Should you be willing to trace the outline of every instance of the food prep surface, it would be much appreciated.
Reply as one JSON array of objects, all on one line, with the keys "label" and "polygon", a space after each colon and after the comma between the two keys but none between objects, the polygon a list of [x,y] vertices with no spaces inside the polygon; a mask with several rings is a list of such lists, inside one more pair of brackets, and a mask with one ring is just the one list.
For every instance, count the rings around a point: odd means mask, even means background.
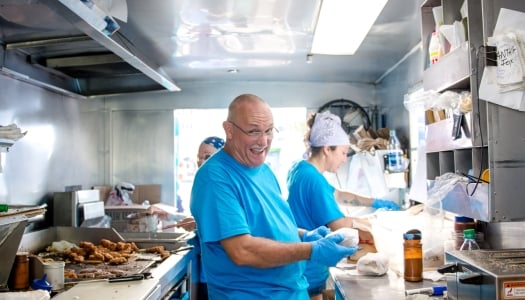
[{"label": "food prep surface", "polygon": [[[384,299],[395,300],[406,300],[405,290],[442,285],[446,285],[446,281],[433,282],[428,280],[424,280],[420,282],[406,282],[403,277],[398,275],[392,271],[388,271],[385,275],[379,276],[353,275],[349,275],[343,270],[336,268],[330,268],[330,273],[331,277],[334,282],[338,300],[346,299],[347,300],[359,299],[380,300]],[[443,296],[431,296],[430,299],[443,299]]]}]

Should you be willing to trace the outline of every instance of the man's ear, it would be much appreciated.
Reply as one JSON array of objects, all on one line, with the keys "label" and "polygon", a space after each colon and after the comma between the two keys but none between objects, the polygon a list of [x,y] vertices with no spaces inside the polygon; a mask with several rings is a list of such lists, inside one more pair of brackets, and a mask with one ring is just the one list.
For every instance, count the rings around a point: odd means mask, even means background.
[{"label": "man's ear", "polygon": [[226,140],[231,139],[232,135],[232,129],[233,125],[229,122],[228,121],[224,121],[223,124],[223,128],[226,135]]}]

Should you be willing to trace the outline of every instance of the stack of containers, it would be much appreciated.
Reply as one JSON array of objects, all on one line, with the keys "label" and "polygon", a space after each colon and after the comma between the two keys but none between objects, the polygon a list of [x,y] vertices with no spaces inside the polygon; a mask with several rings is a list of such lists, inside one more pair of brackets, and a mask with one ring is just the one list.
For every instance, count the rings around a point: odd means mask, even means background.
[{"label": "stack of containers", "polygon": [[[456,216],[454,224],[454,230],[451,235],[452,246],[448,248],[459,250],[464,240],[464,230],[468,229],[472,229],[476,230],[476,221],[472,218],[461,216]],[[484,241],[484,236],[483,232],[476,232],[476,241],[483,249]]]}]

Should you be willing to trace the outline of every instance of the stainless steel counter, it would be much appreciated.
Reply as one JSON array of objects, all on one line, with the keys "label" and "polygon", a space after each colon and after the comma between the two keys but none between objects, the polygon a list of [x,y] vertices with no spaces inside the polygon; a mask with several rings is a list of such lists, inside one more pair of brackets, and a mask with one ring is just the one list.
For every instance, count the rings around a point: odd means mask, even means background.
[{"label": "stainless steel counter", "polygon": [[[192,250],[182,250],[171,255],[161,263],[151,268],[152,278],[138,281],[116,282],[111,283],[103,281],[79,283],[73,287],[55,295],[52,300],[93,299],[94,292],[99,299],[128,300],[158,300],[167,295],[171,295],[173,291],[185,293],[189,288],[190,282],[190,262],[193,255]],[[102,237],[114,241],[124,241],[123,237],[112,228],[96,228],[62,227],[58,226],[45,229],[40,231],[24,234],[20,243],[20,250],[30,252],[37,253],[48,246],[54,241],[66,240],[77,244],[81,241],[90,241],[98,244]],[[174,234],[157,234],[146,234],[149,238],[134,242],[141,248],[149,247],[153,241],[155,245],[162,245],[168,250],[175,250],[185,243],[186,239],[182,240],[182,235]]]},{"label": "stainless steel counter", "polygon": [[[381,300],[385,299],[394,300],[406,300],[405,290],[441,285],[446,285],[446,280],[435,282],[425,280],[421,282],[407,282],[401,277],[392,271],[387,272],[387,274],[380,276],[351,275],[340,269],[331,267],[330,272],[331,277],[334,282],[336,295],[336,300],[340,300],[344,299],[348,300],[357,299],[361,300],[363,299],[372,300],[376,299]],[[430,299],[443,299],[443,296],[431,296]]]},{"label": "stainless steel counter", "polygon": [[98,299],[127,300],[154,300],[163,299],[169,292],[173,288],[180,282],[185,280],[185,276],[189,276],[187,270],[190,260],[191,255],[191,250],[187,250],[170,256],[159,265],[151,270],[152,278],[138,281],[120,282],[116,283],[102,282],[90,282],[78,284],[64,292],[59,293],[51,299],[56,300],[68,300],[75,299],[79,300],[86,299],[93,299],[93,295],[96,295]]}]

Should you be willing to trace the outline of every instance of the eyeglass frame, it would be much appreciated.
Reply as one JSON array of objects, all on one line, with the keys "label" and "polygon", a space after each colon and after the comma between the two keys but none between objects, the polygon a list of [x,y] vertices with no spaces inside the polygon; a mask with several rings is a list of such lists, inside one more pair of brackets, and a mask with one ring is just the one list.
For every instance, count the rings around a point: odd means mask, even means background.
[{"label": "eyeglass frame", "polygon": [[255,130],[247,131],[243,129],[238,125],[235,122],[228,120],[228,122],[238,129],[244,134],[249,137],[254,139],[258,139],[262,137],[263,136],[268,136],[273,137],[274,133],[274,132],[279,133],[278,129],[274,127],[268,128],[267,130],[263,131]]}]

